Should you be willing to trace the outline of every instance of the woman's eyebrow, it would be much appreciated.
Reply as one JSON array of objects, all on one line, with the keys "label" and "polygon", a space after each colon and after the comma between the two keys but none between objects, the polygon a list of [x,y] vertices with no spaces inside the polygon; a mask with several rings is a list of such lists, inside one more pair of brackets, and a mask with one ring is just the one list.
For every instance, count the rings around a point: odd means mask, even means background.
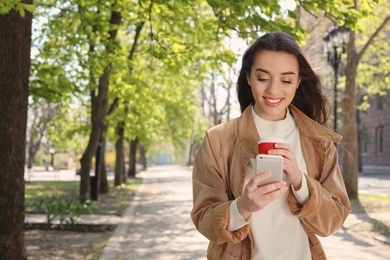
[{"label": "woman's eyebrow", "polygon": [[296,75],[296,73],[292,71],[289,71],[281,73],[281,75]]},{"label": "woman's eyebrow", "polygon": [[256,71],[264,72],[265,73],[270,74],[270,72],[266,70],[261,68],[257,68]]},{"label": "woman's eyebrow", "polygon": [[[287,72],[282,72],[281,75],[296,75],[296,73],[292,71],[285,71]],[[257,68],[256,71],[263,72],[268,74],[272,74],[270,72],[265,69],[261,68]]]}]

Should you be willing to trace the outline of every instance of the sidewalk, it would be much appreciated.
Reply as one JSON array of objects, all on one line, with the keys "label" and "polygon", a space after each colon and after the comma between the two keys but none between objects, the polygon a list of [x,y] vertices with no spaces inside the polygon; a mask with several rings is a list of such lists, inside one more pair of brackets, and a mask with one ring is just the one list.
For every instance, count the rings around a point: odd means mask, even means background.
[{"label": "sidewalk", "polygon": [[185,259],[189,260],[204,259],[208,242],[202,235],[197,232],[193,225],[189,214],[192,207],[192,198],[191,173],[187,168],[178,166],[163,166],[159,167],[154,167],[140,175],[144,180],[137,194],[134,198],[124,217],[129,221],[128,226],[124,225],[118,227],[115,233],[111,238],[106,247],[100,260],[124,259],[154,259],[158,260],[171,259]]},{"label": "sidewalk", "polygon": [[[189,216],[192,205],[191,171],[187,167],[173,166],[160,166],[151,168],[146,172],[139,174],[144,180],[138,192],[107,245],[100,260],[127,259],[137,260],[150,259],[181,259],[188,260],[205,259],[208,243],[207,239],[197,232]],[[343,228],[328,238],[320,238],[329,259],[379,259],[389,259],[390,253],[390,245],[376,240],[366,234],[360,234],[351,231],[355,225],[363,221],[362,216],[350,215]],[[389,212],[375,217],[386,219],[390,218]]]}]

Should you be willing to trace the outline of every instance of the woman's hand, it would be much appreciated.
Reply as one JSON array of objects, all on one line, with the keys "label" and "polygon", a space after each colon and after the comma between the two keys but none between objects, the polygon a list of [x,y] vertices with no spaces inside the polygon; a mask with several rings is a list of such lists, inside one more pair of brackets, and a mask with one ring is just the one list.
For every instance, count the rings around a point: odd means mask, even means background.
[{"label": "woman's hand", "polygon": [[261,174],[257,175],[251,179],[245,187],[242,196],[237,199],[237,208],[242,217],[246,220],[252,213],[260,210],[269,204],[276,199],[282,196],[287,190],[286,184],[284,181],[276,182],[268,184],[262,186],[258,186],[260,182],[271,177],[271,172],[266,172]]},{"label": "woman's hand", "polygon": [[269,154],[276,155],[280,155],[284,157],[284,162],[283,169],[286,175],[286,177],[289,182],[293,186],[296,191],[300,189],[302,184],[302,173],[299,168],[297,162],[296,158],[293,153],[289,144],[283,143],[276,143],[275,146],[276,149],[272,149],[268,151]]}]

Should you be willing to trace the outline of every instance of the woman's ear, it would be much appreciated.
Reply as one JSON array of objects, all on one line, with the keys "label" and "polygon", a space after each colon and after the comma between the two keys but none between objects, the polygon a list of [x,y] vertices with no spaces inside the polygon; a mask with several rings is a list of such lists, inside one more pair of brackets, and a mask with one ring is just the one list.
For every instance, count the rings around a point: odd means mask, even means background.
[{"label": "woman's ear", "polygon": [[246,77],[248,85],[251,86],[250,74],[247,74]]}]

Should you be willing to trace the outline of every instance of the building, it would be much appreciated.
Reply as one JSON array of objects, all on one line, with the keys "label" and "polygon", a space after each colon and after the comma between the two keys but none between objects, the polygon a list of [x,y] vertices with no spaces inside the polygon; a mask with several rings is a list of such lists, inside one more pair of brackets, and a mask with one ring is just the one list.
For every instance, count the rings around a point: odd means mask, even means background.
[{"label": "building", "polygon": [[360,156],[364,173],[385,173],[390,174],[390,99],[390,92],[387,95],[383,96],[377,95],[369,98],[368,102],[371,105],[369,109],[365,111],[358,111],[359,128]]}]

